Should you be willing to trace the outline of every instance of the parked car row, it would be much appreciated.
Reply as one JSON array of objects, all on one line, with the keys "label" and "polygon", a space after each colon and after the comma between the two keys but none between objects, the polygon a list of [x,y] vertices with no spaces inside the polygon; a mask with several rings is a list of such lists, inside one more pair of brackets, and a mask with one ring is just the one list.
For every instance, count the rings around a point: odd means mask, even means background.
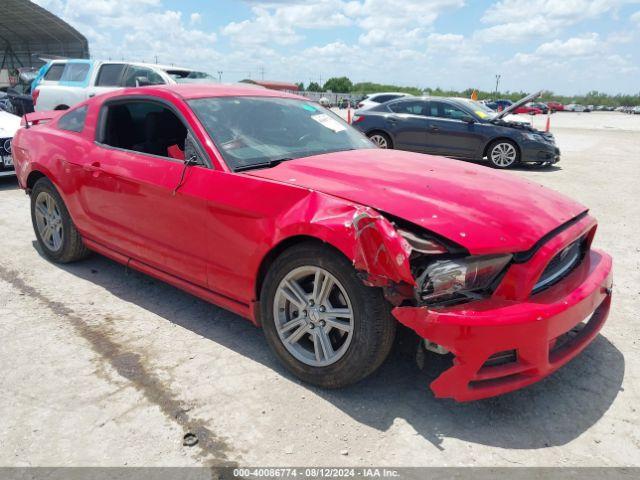
[{"label": "parked car row", "polygon": [[[110,92],[84,101],[65,111],[38,111],[22,119],[31,126],[17,130],[13,150],[20,187],[30,195],[33,230],[43,256],[58,264],[79,261],[94,251],[228,309],[262,327],[272,352],[294,375],[306,382],[330,389],[350,385],[374,373],[391,351],[398,323],[416,332],[416,347],[445,357],[448,368],[430,384],[435,396],[467,401],[503,394],[542,380],[575,357],[597,337],[611,306],[612,257],[590,246],[598,225],[585,206],[537,184],[479,166],[439,157],[376,147],[369,139],[331,112],[304,98],[278,91],[227,86],[170,84]],[[503,120],[509,111],[536,99],[533,94],[498,113],[473,100],[420,97],[397,98],[360,112],[355,124],[378,144],[439,153],[455,152],[462,158],[485,154],[500,169],[524,161],[557,161],[560,155],[551,135]]]},{"label": "parked car row", "polygon": [[630,114],[640,114],[640,106],[622,106],[615,109],[617,111]]}]

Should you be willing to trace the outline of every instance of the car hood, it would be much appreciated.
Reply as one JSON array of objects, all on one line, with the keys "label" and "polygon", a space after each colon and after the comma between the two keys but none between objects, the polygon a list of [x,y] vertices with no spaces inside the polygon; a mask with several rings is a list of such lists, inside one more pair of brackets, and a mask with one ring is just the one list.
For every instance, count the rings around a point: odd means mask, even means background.
[{"label": "car hood", "polygon": [[537,92],[533,93],[526,96],[512,104],[497,114],[493,119],[495,120],[503,118],[507,115],[513,112],[520,107],[533,100],[540,97],[542,94],[542,90]]},{"label": "car hood", "polygon": [[0,137],[5,138],[9,137],[13,137],[15,133],[20,127],[21,117],[11,114],[0,109]]},{"label": "car hood", "polygon": [[403,219],[449,239],[468,249],[472,254],[484,254],[527,251],[546,234],[588,209],[560,194],[529,181],[519,178],[518,174],[497,171],[486,167],[440,157],[393,150],[364,149],[315,156],[283,162],[273,168],[247,171],[245,174],[311,189],[355,202]]}]

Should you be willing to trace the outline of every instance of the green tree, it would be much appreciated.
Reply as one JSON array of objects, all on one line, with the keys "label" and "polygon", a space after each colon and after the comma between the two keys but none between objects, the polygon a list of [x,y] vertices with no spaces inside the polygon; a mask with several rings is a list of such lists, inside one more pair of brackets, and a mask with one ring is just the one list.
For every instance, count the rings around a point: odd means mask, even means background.
[{"label": "green tree", "polygon": [[310,82],[307,88],[307,91],[314,92],[318,92],[322,91],[322,90],[319,84],[315,82]]},{"label": "green tree", "polygon": [[333,77],[327,80],[324,85],[324,91],[329,91],[337,93],[349,93],[352,89],[353,85],[349,78],[342,76],[344,77]]},{"label": "green tree", "polygon": [[298,88],[300,91],[304,91],[305,90],[304,85],[304,83],[302,82],[297,82],[296,84]]}]

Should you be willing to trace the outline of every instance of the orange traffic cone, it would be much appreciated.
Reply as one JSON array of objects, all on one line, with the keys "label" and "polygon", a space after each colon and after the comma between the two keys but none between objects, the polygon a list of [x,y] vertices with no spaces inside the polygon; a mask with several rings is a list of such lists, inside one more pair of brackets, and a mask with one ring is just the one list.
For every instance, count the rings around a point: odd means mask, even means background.
[{"label": "orange traffic cone", "polygon": [[547,115],[547,119],[546,123],[545,132],[549,132],[550,130],[550,114],[551,110],[549,108]]}]

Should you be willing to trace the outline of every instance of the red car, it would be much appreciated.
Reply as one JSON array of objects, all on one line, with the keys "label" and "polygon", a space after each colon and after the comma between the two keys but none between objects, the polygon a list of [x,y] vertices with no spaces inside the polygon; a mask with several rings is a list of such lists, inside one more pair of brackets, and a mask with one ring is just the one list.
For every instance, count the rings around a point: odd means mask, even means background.
[{"label": "red car", "polygon": [[330,388],[351,384],[374,372],[389,354],[398,322],[414,330],[423,340],[420,345],[450,358],[453,365],[431,384],[436,396],[466,401],[501,394],[540,380],[572,359],[594,339],[608,315],[611,297],[611,257],[591,247],[597,223],[585,207],[553,191],[501,172],[444,158],[378,148],[334,114],[303,98],[272,90],[222,86],[180,85],[125,89],[95,97],[67,111],[31,113],[14,139],[13,149],[20,186],[30,194],[33,226],[41,251],[54,262],[75,262],[93,251],[158,278],[238,314],[263,327],[269,346],[286,367],[304,381]]},{"label": "red car", "polygon": [[549,109],[551,109],[551,111],[552,113],[558,111],[564,111],[564,106],[562,103],[556,102],[550,101],[552,102],[546,102]]},{"label": "red car", "polygon": [[512,113],[517,114],[528,114],[533,115],[542,114],[543,112],[541,109],[533,106],[528,105],[524,105],[515,109]]}]

